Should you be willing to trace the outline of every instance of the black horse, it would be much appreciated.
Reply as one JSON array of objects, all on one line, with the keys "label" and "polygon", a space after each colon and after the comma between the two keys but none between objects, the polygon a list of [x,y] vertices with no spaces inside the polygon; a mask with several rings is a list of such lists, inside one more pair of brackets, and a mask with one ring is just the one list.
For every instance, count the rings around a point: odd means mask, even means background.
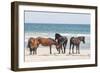
[{"label": "black horse", "polygon": [[72,54],[74,54],[74,46],[76,46],[76,54],[80,54],[80,47],[79,49],[81,40],[84,44],[85,42],[85,37],[83,36],[79,36],[81,37],[71,37],[70,42],[69,54],[71,54],[71,47],[72,49]]},{"label": "black horse", "polygon": [[68,41],[67,37],[61,35],[57,33],[55,35],[55,40],[60,46],[61,44],[61,48],[59,50],[58,48],[59,54],[61,49],[63,54],[64,53],[66,52],[66,46]]}]

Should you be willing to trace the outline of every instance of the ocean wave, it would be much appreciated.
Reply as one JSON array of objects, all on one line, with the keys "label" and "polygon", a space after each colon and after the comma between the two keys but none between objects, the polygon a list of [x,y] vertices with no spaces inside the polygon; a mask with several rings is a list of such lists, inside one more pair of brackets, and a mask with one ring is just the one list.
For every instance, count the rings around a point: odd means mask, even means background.
[{"label": "ocean wave", "polygon": [[[55,38],[55,33],[44,33],[35,32],[31,33],[25,33],[25,41],[27,41],[30,37],[34,37],[35,38],[40,37],[51,38]],[[67,38],[74,37],[83,36],[87,37],[88,40],[90,38],[90,34],[75,34],[63,33],[58,33],[62,35],[62,36],[66,36]]]}]

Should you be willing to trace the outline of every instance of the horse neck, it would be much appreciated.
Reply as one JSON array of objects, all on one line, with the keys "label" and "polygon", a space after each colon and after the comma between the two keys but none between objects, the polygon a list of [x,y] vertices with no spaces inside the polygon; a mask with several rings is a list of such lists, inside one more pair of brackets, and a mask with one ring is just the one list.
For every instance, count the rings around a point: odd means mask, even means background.
[{"label": "horse neck", "polygon": [[58,45],[56,41],[54,44],[54,45]]},{"label": "horse neck", "polygon": [[84,38],[82,37],[78,37],[80,41],[83,41]]},{"label": "horse neck", "polygon": [[52,44],[54,45],[57,45],[57,43],[54,39]]}]

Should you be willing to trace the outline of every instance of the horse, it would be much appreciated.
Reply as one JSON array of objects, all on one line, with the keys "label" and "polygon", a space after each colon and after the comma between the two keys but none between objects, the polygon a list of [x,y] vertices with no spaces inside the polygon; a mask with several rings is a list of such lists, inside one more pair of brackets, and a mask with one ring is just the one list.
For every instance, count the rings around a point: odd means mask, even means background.
[{"label": "horse", "polygon": [[52,49],[52,45],[55,45],[57,50],[60,48],[60,44],[59,46],[58,44],[54,39],[50,38],[47,38],[39,37],[37,38],[39,42],[39,44],[41,44],[43,46],[49,46],[50,48],[50,54],[52,54],[51,47]]},{"label": "horse", "polygon": [[36,38],[30,37],[32,38],[29,38],[27,47],[28,47],[30,51],[30,54],[31,56],[33,51],[33,55],[37,54],[37,49],[39,46],[39,42],[37,38]]},{"label": "horse", "polygon": [[[62,53],[66,53],[66,48],[68,40],[67,37],[61,35],[57,33],[55,35],[55,40],[60,46],[61,44],[61,47]],[[60,50],[59,51],[60,53]]]},{"label": "horse", "polygon": [[70,39],[70,43],[69,54],[71,54],[70,52],[71,50],[71,46],[72,48],[72,53],[73,55],[74,53],[74,46],[76,46],[76,54],[80,54],[80,47],[79,49],[81,40],[84,44],[85,42],[85,37],[83,36],[79,36],[81,37],[71,37]]}]

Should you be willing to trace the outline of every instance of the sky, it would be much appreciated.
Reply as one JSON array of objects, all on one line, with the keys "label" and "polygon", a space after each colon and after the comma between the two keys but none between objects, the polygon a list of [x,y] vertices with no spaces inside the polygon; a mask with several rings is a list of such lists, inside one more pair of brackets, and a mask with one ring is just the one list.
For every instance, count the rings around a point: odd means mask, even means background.
[{"label": "sky", "polygon": [[62,12],[64,13],[60,12],[53,12],[39,11],[24,11],[24,15],[25,15],[24,19],[25,23],[43,23],[58,24],[90,24],[91,20],[90,22],[91,16],[90,14],[82,13],[74,13]]}]

